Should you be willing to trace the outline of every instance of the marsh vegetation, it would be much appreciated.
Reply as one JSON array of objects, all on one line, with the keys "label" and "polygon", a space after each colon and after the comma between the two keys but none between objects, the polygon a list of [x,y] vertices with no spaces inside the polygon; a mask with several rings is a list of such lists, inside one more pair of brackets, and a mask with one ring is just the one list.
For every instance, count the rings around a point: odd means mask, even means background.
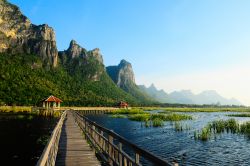
[{"label": "marsh vegetation", "polygon": [[145,122],[144,123],[146,127],[149,127],[151,126],[156,127],[160,127],[164,125],[164,121],[176,121],[187,120],[191,120],[192,118],[192,116],[183,114],[173,113],[169,113],[165,114],[161,113],[152,113],[144,111],[141,109],[121,109],[108,113],[113,115],[110,116],[113,118],[127,118],[133,121]]}]

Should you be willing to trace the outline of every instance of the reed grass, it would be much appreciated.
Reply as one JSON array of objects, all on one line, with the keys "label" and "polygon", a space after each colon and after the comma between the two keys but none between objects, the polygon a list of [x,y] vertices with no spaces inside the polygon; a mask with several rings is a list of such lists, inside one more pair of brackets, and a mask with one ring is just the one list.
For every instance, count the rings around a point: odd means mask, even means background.
[{"label": "reed grass", "polygon": [[152,120],[153,127],[160,127],[164,125],[164,124],[163,120],[159,118],[156,118]]},{"label": "reed grass", "polygon": [[250,122],[248,122],[250,121],[246,122],[240,125],[239,133],[240,131],[240,133],[246,135],[249,139],[250,137]]},{"label": "reed grass", "polygon": [[250,139],[250,122],[246,122],[242,124],[240,124],[234,119],[229,119],[227,120],[217,120],[212,122],[208,124],[200,131],[195,131],[194,134],[194,138],[197,139],[204,141],[206,141],[210,139],[212,135],[220,134],[225,132],[229,133],[238,134],[242,134],[248,136]]},{"label": "reed grass", "polygon": [[181,125],[179,122],[175,122],[174,125],[175,132],[176,131],[183,131],[182,123]]}]

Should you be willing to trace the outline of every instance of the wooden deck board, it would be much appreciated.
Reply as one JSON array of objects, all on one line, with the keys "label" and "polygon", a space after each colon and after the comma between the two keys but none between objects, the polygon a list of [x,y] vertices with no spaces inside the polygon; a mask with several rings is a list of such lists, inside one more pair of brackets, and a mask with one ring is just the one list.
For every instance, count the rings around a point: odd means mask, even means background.
[{"label": "wooden deck board", "polygon": [[80,129],[75,122],[75,121],[71,112],[68,112],[67,117],[62,128],[62,131],[60,139],[58,152],[56,160],[56,166],[65,166],[63,165],[73,166],[77,165],[78,166],[99,166],[101,165],[97,158],[96,158],[95,154],[84,139],[82,133]]}]

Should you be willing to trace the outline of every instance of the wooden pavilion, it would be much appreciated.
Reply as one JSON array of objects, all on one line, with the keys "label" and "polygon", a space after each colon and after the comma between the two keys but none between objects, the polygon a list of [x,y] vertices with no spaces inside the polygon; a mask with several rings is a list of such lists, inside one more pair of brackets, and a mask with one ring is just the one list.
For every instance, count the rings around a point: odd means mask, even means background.
[{"label": "wooden pavilion", "polygon": [[120,100],[119,107],[122,108],[128,108],[128,103],[121,101]]},{"label": "wooden pavilion", "polygon": [[47,98],[43,100],[42,99],[43,107],[43,108],[50,109],[48,108],[56,109],[60,109],[60,104],[62,101],[62,100],[52,95]]}]

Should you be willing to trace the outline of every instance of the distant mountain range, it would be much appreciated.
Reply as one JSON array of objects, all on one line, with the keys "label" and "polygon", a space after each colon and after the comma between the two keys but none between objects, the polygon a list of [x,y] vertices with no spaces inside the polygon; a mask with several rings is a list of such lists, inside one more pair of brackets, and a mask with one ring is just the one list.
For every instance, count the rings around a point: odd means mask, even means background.
[{"label": "distant mountain range", "polygon": [[148,87],[148,88],[143,85],[139,85],[140,89],[156,100],[162,103],[169,103],[188,104],[196,104],[200,105],[205,104],[209,104],[228,105],[242,105],[242,103],[234,98],[230,99],[225,98],[220,95],[215,91],[214,90],[210,90],[204,91],[198,94],[194,94],[190,91],[192,90],[187,90],[175,91],[169,94],[167,93],[163,90],[158,90],[152,83],[152,85]]}]

